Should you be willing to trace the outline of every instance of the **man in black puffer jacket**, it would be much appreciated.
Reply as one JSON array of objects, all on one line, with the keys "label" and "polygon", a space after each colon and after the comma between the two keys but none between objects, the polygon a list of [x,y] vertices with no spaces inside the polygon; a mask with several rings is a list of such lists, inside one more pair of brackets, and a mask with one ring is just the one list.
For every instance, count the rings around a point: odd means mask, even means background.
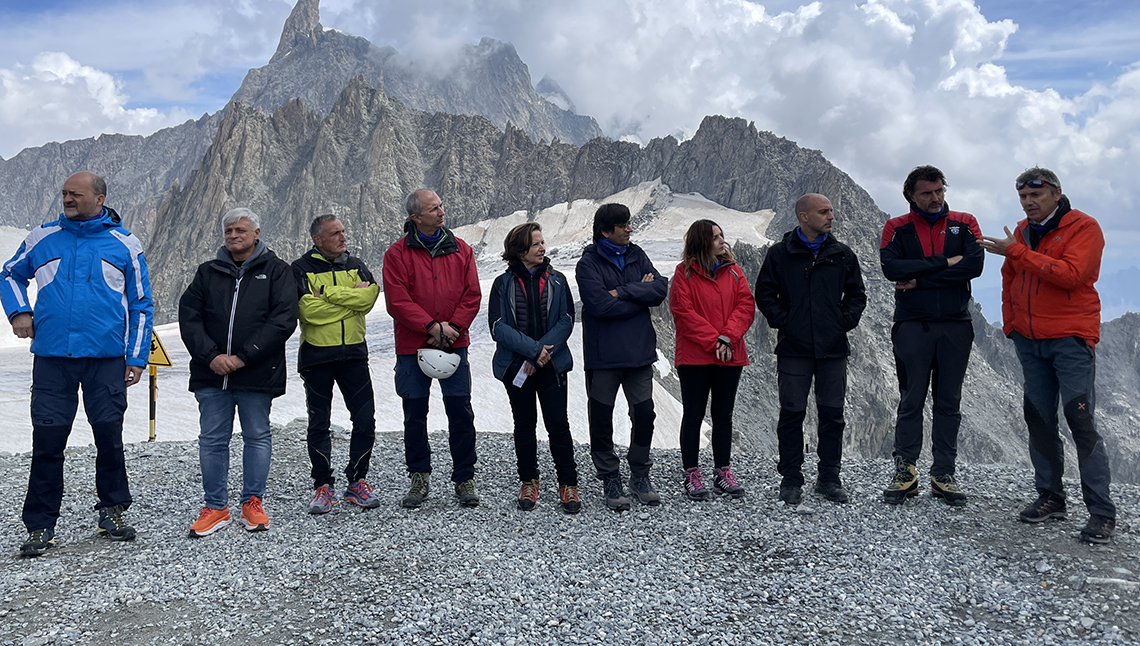
[{"label": "man in black puffer jacket", "polygon": [[229,447],[235,406],[240,417],[244,444],[243,459],[242,519],[248,531],[267,530],[269,522],[262,505],[271,457],[270,409],[273,398],[286,392],[286,342],[296,328],[298,295],[292,270],[259,240],[259,218],[252,210],[241,208],[229,211],[221,218],[226,241],[214,260],[202,264],[180,300],[179,319],[181,336],[191,357],[189,389],[195,393],[200,412],[199,452],[206,503],[190,530],[190,537],[206,536],[230,523],[228,492]]}]

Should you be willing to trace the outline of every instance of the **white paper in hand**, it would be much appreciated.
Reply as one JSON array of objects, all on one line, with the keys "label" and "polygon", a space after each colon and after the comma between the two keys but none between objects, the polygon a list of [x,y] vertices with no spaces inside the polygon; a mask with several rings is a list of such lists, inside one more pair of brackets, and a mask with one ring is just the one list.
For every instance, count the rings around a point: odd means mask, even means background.
[{"label": "white paper in hand", "polygon": [[516,387],[522,388],[521,387],[527,378],[527,374],[525,372],[525,362],[514,378],[512,383]]}]

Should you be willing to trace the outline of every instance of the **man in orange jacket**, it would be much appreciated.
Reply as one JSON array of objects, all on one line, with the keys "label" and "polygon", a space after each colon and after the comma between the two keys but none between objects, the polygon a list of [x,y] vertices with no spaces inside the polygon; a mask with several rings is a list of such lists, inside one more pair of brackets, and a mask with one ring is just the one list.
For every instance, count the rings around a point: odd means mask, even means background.
[{"label": "man in orange jacket", "polygon": [[1016,185],[1026,217],[1012,233],[1005,227],[1006,238],[983,237],[982,246],[989,252],[1004,256],[1002,301],[1003,331],[1014,342],[1024,373],[1024,408],[1038,499],[1018,514],[1022,522],[1035,523],[1066,516],[1065,492],[1062,483],[1064,452],[1058,428],[1058,399],[1076,444],[1083,499],[1091,516],[1079,535],[1082,542],[1109,543],[1115,526],[1115,507],[1109,496],[1110,472],[1106,450],[1097,433],[1094,417],[1095,344],[1099,341],[1100,303],[1094,284],[1098,277],[1104,241],[1099,225],[1091,216],[1072,208],[1055,173],[1035,166],[1017,177]]}]

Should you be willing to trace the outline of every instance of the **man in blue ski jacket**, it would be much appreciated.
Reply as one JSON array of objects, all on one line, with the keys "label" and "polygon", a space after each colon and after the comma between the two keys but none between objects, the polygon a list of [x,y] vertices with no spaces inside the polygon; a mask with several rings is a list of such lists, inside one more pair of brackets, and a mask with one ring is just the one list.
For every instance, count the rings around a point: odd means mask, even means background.
[{"label": "man in blue ski jacket", "polygon": [[[66,180],[62,189],[63,215],[33,230],[0,272],[0,301],[17,337],[32,339],[33,366],[31,407],[33,452],[28,487],[22,517],[30,536],[20,549],[24,556],[39,556],[52,546],[62,499],[64,451],[77,410],[79,387],[83,390],[84,406],[97,449],[96,472],[98,534],[116,541],[133,540],[136,531],[123,520],[123,513],[132,503],[127,481],[122,440],[123,416],[127,406],[126,388],[139,382],[149,356],[153,319],[148,272],[141,242],[122,226],[120,216],[104,204],[107,183],[92,172],[79,172]],[[28,297],[27,285],[34,277],[38,292],[34,309]]]}]

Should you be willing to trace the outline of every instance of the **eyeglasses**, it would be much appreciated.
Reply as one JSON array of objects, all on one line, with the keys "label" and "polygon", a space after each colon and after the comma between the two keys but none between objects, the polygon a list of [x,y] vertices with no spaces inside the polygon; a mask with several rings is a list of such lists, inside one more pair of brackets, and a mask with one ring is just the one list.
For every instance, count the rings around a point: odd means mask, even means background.
[{"label": "eyeglasses", "polygon": [[1047,185],[1056,188],[1053,184],[1045,180],[1035,178],[1016,182],[1016,189],[1020,190],[1028,186],[1029,188],[1040,189]]}]

